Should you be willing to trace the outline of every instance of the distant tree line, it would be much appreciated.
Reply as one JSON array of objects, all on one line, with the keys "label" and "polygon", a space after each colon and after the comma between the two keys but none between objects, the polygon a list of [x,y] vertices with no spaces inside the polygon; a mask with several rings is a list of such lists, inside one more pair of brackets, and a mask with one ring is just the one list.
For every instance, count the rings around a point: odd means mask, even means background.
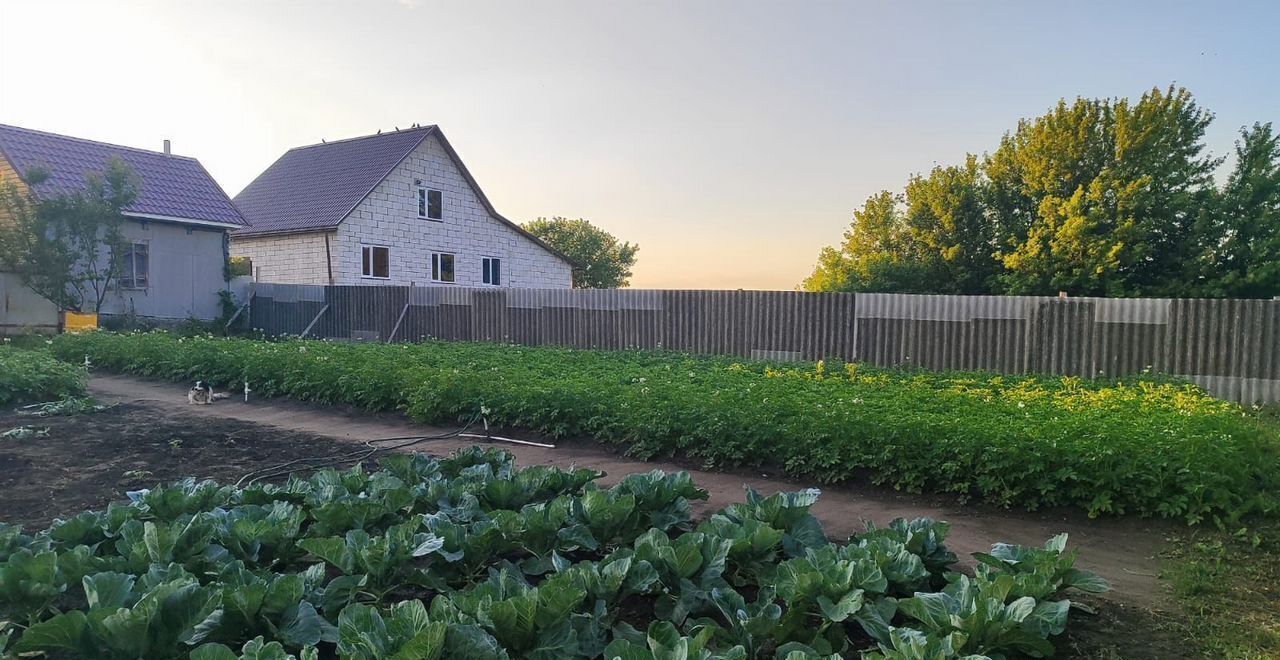
[{"label": "distant tree line", "polygon": [[823,248],[813,273],[801,284],[804,290],[965,294],[1051,295],[1063,290],[1073,295],[1179,297],[1270,297],[1280,295],[1280,140],[1268,122],[1241,129],[1233,168],[1219,186],[1212,176],[1224,160],[1207,152],[1202,140],[1214,115],[1198,106],[1188,90],[1172,87],[1152,89],[1135,102],[1128,99],[1063,99],[1044,116],[1020,121],[993,152],[909,178],[903,193],[878,192],[858,208],[840,246]]}]

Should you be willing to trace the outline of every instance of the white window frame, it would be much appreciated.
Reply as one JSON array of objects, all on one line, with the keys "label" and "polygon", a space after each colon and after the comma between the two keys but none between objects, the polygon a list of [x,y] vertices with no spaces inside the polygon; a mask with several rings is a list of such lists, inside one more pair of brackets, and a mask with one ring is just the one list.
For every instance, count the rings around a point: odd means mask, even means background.
[{"label": "white window frame", "polygon": [[[502,258],[495,256],[482,256],[481,261],[481,283],[485,286],[501,287],[503,275],[502,270]],[[498,275],[496,283],[492,281],[492,266],[495,262],[498,267]]]},{"label": "white window frame", "polygon": [[[361,244],[361,279],[368,279],[385,281],[390,279],[391,268],[390,247],[385,245],[371,244]],[[387,276],[380,276],[373,274],[375,270],[373,251],[380,249],[386,251]],[[365,270],[366,252],[368,255],[368,271]]]},{"label": "white window frame", "polygon": [[[123,268],[117,279],[118,288],[126,290],[147,290],[150,285],[150,258],[149,241],[132,241],[129,245],[128,252],[123,256],[129,263],[129,270],[135,275],[130,278],[125,278],[125,272]],[[137,249],[140,245],[145,250],[146,274],[144,282],[139,286],[137,282]]]},{"label": "white window frame", "polygon": [[[458,259],[456,253],[437,251],[430,252],[430,279],[433,283],[452,284],[457,284],[458,264]],[[441,257],[448,256],[452,259],[452,270],[453,280],[438,279],[442,271],[440,265]]]},{"label": "white window frame", "polygon": [[[443,222],[443,191],[419,184],[416,188],[416,193],[415,202],[417,206],[417,217],[431,221],[439,222]],[[430,216],[430,196],[433,192],[438,194],[440,198],[439,218]]]}]

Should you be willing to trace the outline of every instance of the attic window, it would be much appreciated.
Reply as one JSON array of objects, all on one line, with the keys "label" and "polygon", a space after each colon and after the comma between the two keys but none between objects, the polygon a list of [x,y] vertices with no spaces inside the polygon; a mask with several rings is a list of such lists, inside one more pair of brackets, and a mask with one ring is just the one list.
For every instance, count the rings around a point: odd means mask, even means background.
[{"label": "attic window", "polygon": [[433,220],[442,220],[442,191],[430,189],[423,187],[417,187],[418,217]]}]

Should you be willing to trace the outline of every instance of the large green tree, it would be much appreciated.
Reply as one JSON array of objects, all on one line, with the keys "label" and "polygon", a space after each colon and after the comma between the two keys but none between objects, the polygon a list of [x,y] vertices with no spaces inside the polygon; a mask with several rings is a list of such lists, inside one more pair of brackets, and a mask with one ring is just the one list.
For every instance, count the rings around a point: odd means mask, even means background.
[{"label": "large green tree", "polygon": [[47,177],[47,172],[36,169],[27,173],[22,186],[7,180],[0,187],[0,205],[4,219],[0,224],[0,266],[19,275],[25,285],[63,310],[99,312],[121,272],[122,258],[129,245],[122,232],[125,219],[122,211],[135,201],[139,190],[138,178],[127,164],[113,158],[102,173],[88,173],[83,191],[54,195],[40,195],[36,192]]},{"label": "large green tree", "polygon": [[1206,154],[1202,139],[1213,115],[1198,107],[1188,91],[1174,88],[1149,90],[1139,101],[1078,99],[1071,105],[1062,102],[1047,115],[1022,123],[991,157],[987,172],[1001,206],[993,205],[993,220],[1001,230],[1004,281],[1009,293],[1043,294],[1064,290],[1079,295],[1188,295],[1195,286],[1185,280],[1185,262],[1195,254],[1195,224],[1213,195],[1211,174],[1221,161]]},{"label": "large green tree", "polygon": [[886,191],[874,196],[856,213],[841,245],[822,249],[815,271],[801,284],[806,290],[1040,294],[1131,296],[1268,296],[1279,294],[1280,217],[1280,141],[1267,123],[1244,130],[1237,146],[1236,167],[1220,189],[1211,176],[1223,161],[1206,152],[1204,135],[1213,118],[1184,88],[1154,88],[1137,99],[1064,99],[1043,116],[1020,121],[986,157],[966,156],[965,163],[910,177],[901,196]]},{"label": "large green tree", "polygon": [[578,288],[622,288],[627,286],[635,263],[639,246],[628,242],[621,242],[616,237],[585,220],[554,217],[549,219],[539,218],[522,225],[522,227],[568,257],[573,263],[573,287]]},{"label": "large green tree", "polygon": [[867,199],[861,208],[854,211],[852,222],[839,249],[824,248],[819,256],[819,262],[814,271],[802,284],[802,289],[810,291],[918,292],[929,289],[932,274],[920,249],[907,228],[903,200],[888,191],[882,191]]},{"label": "large green tree", "polygon": [[1221,192],[1218,205],[1203,225],[1201,273],[1207,295],[1258,298],[1280,296],[1280,136],[1275,135],[1271,123],[1259,124],[1242,130],[1236,145],[1236,163]]},{"label": "large green tree", "polygon": [[994,256],[996,236],[984,204],[984,182],[980,164],[977,156],[969,155],[962,166],[936,167],[926,176],[914,176],[908,181],[905,192],[906,204],[905,222],[907,231],[923,266],[932,276],[930,291],[963,294],[975,294],[988,292],[1000,266]]},{"label": "large green tree", "polygon": [[983,191],[979,161],[971,155],[963,166],[937,167],[926,176],[912,176],[901,197],[885,190],[872,196],[856,212],[839,248],[823,248],[814,272],[802,283],[803,290],[822,291],[981,293],[987,291],[999,265],[993,256],[994,240],[982,201]]}]

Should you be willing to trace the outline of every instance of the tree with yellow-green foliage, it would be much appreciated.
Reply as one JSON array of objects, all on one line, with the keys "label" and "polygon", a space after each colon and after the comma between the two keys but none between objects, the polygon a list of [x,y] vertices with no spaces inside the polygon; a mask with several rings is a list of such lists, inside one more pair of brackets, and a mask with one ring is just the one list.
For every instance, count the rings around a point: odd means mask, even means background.
[{"label": "tree with yellow-green foliage", "polygon": [[1223,160],[1208,153],[1202,141],[1213,115],[1197,105],[1188,90],[1172,87],[1151,90],[1138,99],[1080,99],[1060,102],[1045,115],[1020,122],[995,151],[982,157],[967,156],[963,165],[943,167],[910,178],[901,197],[886,191],[873,197],[858,211],[839,248],[823,248],[814,271],[801,287],[813,291],[881,291],[939,293],[1071,294],[1117,296],[1280,296],[1280,143],[1267,123],[1244,130],[1237,149],[1236,168],[1220,189],[1211,177]]}]

